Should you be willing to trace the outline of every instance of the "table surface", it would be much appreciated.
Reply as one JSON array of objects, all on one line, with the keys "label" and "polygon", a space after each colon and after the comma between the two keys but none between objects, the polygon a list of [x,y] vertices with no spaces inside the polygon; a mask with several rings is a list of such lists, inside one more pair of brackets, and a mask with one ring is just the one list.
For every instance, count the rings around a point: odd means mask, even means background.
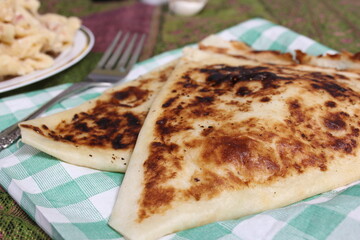
[{"label": "table surface", "polygon": [[[315,1],[303,0],[210,0],[202,12],[194,16],[189,17],[177,16],[168,11],[167,5],[154,7],[151,31],[155,37],[148,44],[147,49],[142,56],[142,60],[166,51],[177,48],[187,44],[196,42],[207,36],[251,18],[258,17],[264,18],[277,24],[282,25],[322,43],[327,46],[340,51],[358,52],[360,48],[360,21],[359,17],[360,1],[356,0],[321,0]],[[47,239],[46,234],[18,207],[7,193],[0,190],[0,217],[2,221],[0,225],[0,240],[9,231],[20,235],[22,239]],[[48,0],[42,1],[41,12],[54,12],[69,16],[73,15],[81,17],[121,7],[130,6],[138,2],[133,0],[116,0],[112,1],[106,0]],[[69,82],[80,81],[94,66],[102,54],[91,52],[88,56],[75,66],[46,80],[14,90],[0,94],[1,98],[45,88]]]}]

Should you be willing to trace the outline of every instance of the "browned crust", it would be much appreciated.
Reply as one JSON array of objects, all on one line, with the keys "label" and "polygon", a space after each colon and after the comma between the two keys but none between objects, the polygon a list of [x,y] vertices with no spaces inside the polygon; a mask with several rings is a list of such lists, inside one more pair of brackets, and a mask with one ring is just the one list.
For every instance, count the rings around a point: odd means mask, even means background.
[{"label": "browned crust", "polygon": [[278,51],[264,50],[261,51],[255,50],[243,42],[233,40],[229,42],[232,49],[219,47],[218,46],[206,45],[202,43],[199,44],[199,49],[216,53],[228,55],[238,58],[254,60],[260,62],[272,64],[280,64],[291,65],[296,63],[290,53],[282,53]]},{"label": "browned crust", "polygon": [[356,72],[360,72],[360,52],[353,54],[349,52],[345,51],[340,53],[320,55],[318,56],[312,56],[305,53],[297,49],[295,57],[299,64],[308,65],[333,69],[351,71]]},{"label": "browned crust", "polygon": [[[161,214],[171,207],[173,201],[212,199],[224,191],[238,190],[242,188],[268,184],[291,175],[300,175],[310,169],[317,169],[321,172],[327,171],[329,163],[341,155],[353,155],[358,146],[360,123],[357,119],[360,113],[360,109],[347,112],[343,107],[352,105],[360,100],[360,93],[343,83],[341,75],[299,70],[295,68],[265,64],[258,66],[229,66],[220,64],[207,66],[203,68],[194,68],[185,73],[172,85],[174,89],[162,103],[162,113],[157,117],[154,133],[156,141],[149,146],[150,154],[144,164],[144,188],[139,202],[138,223],[154,214]],[[236,113],[254,111],[251,106],[257,102],[262,102],[264,108],[271,106],[273,99],[282,95],[290,86],[299,89],[314,99],[324,99],[324,103],[312,105],[308,103],[300,96],[284,98],[286,117],[278,121],[268,121],[252,118],[238,122],[231,121]],[[201,153],[196,162],[199,170],[188,180],[190,184],[188,188],[180,190],[165,184],[178,176],[182,169],[187,168],[183,164],[186,153],[198,148]],[[200,137],[193,122],[216,122],[215,125],[203,125]],[[177,135],[185,136],[182,142],[174,140]],[[232,96],[227,100],[222,100],[224,96]],[[229,110],[218,107],[228,105]],[[189,136],[199,136],[194,138]]]},{"label": "browned crust", "polygon": [[157,75],[149,78],[142,78],[127,87],[111,90],[95,100],[92,108],[80,112],[74,113],[71,119],[59,121],[57,125],[51,128],[46,125],[36,126],[29,124],[20,124],[21,127],[31,130],[54,141],[62,142],[76,146],[86,146],[92,148],[132,151],[142,125],[148,112],[148,108],[141,111],[135,109],[144,104],[148,103],[150,98],[154,95],[157,90],[150,86],[155,82],[161,83],[166,81],[174,66],[169,66]]}]

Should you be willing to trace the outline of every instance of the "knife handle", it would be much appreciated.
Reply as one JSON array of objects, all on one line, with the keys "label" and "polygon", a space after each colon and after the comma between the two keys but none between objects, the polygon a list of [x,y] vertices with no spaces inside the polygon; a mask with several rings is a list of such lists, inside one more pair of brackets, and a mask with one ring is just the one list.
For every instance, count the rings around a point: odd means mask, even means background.
[{"label": "knife handle", "polygon": [[20,137],[20,130],[16,123],[12,125],[0,133],[0,151],[8,147],[9,146]]}]

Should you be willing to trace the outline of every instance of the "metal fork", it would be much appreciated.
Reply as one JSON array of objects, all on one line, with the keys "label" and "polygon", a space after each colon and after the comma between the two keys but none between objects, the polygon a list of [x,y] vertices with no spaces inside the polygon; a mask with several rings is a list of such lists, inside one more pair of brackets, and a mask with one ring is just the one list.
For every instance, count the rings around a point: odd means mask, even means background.
[{"label": "metal fork", "polygon": [[[17,123],[35,118],[56,103],[73,94],[91,87],[101,86],[108,87],[121,80],[126,76],[138,59],[144,44],[146,35],[141,33],[140,37],[137,33],[131,35],[128,33],[124,34],[120,31],[107,49],[95,68],[83,81],[75,83],[56,96],[46,103],[40,108],[25,118],[9,127],[0,133],[0,151],[1,151],[9,146],[20,137],[20,130]],[[135,46],[135,44],[138,39],[138,42]],[[120,42],[118,41],[122,38]]]}]

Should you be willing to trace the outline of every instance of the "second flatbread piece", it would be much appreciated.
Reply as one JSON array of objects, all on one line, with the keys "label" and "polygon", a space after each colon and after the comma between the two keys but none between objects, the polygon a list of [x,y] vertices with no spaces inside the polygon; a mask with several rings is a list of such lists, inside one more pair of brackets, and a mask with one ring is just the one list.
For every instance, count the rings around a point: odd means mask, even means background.
[{"label": "second flatbread piece", "polygon": [[141,130],[109,222],[112,227],[129,239],[143,240],[156,239],[167,234],[217,221],[232,219],[287,205],[360,179],[360,148],[359,144],[360,88],[359,74],[301,65],[277,65],[188,49],[155,100]]}]

